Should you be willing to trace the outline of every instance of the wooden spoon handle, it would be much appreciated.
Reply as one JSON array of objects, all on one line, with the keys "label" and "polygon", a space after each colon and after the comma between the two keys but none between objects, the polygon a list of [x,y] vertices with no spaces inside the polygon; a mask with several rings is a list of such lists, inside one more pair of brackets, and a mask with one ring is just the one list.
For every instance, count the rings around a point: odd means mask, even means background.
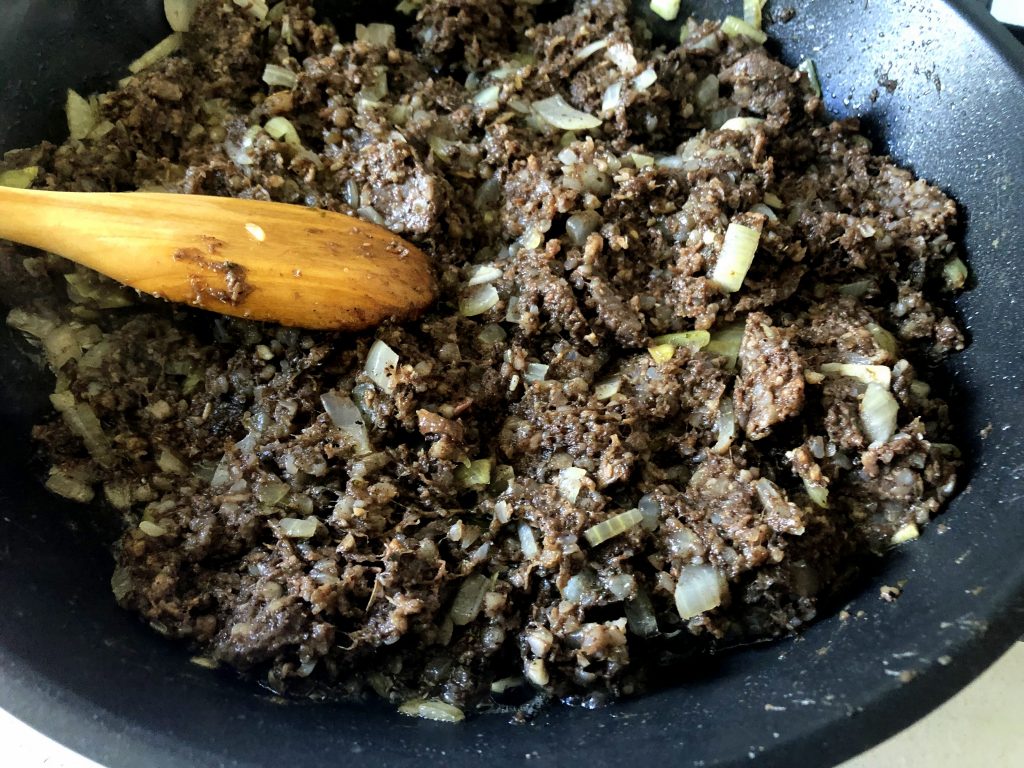
[{"label": "wooden spoon handle", "polygon": [[419,314],[434,298],[435,286],[426,255],[384,228],[341,214],[293,205],[207,196],[142,193],[70,193],[0,188],[0,237],[59,254],[151,295],[230,315],[314,329],[362,329],[388,318],[409,319]]}]

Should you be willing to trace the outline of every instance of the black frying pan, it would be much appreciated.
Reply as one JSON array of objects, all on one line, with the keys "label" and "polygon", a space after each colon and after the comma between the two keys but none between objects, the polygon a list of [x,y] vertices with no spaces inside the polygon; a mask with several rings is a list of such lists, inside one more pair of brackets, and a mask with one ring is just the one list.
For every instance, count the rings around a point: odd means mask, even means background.
[{"label": "black frying pan", "polygon": [[[969,262],[978,285],[957,302],[973,344],[947,366],[946,375],[971,463],[969,484],[944,516],[915,544],[895,551],[847,607],[856,619],[824,618],[799,638],[707,659],[666,690],[597,711],[554,707],[530,725],[518,726],[491,715],[452,728],[403,718],[383,706],[325,706],[276,703],[246,683],[187,664],[188,652],[162,640],[114,605],[108,582],[112,564],[101,536],[82,523],[82,512],[45,493],[34,477],[27,430],[45,406],[50,385],[15,352],[11,333],[0,331],[0,705],[39,729],[109,766],[326,765],[524,764],[540,766],[591,764],[744,765],[830,765],[874,744],[939,704],[999,656],[1024,630],[1024,296],[1024,190],[1024,50],[969,0],[781,0],[768,9],[797,8],[794,20],[769,26],[775,45],[790,64],[809,54],[816,60],[832,115],[862,115],[878,145],[950,193],[962,205]],[[159,0],[6,0],[0,23],[0,148],[61,136],[63,88],[106,88],[130,60],[164,34]],[[327,2],[343,29],[358,16],[381,17],[376,3]],[[907,580],[895,605],[878,600],[878,586]],[[692,4],[720,16],[730,4],[709,0]]]}]

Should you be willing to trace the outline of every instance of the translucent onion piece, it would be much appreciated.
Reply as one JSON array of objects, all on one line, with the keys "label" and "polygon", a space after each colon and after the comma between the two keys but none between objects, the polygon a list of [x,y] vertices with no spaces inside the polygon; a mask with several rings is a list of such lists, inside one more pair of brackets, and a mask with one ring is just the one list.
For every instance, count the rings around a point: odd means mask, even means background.
[{"label": "translucent onion piece", "polygon": [[783,201],[776,195],[772,193],[765,193],[762,198],[766,204],[776,209],[780,209],[784,207]]},{"label": "translucent onion piece", "polygon": [[919,528],[915,523],[911,522],[903,526],[894,533],[890,541],[891,545],[895,546],[918,538],[920,534]]},{"label": "translucent onion piece", "polygon": [[390,48],[395,45],[396,33],[394,25],[379,23],[372,23],[368,25],[357,24],[355,30],[355,36],[357,40],[381,47]]},{"label": "translucent onion piece", "polygon": [[676,347],[671,344],[664,343],[648,347],[648,351],[655,363],[662,365],[666,363],[672,359],[674,355]]},{"label": "translucent onion piece", "polygon": [[562,597],[567,601],[575,604],[579,604],[583,601],[585,597],[591,597],[596,590],[597,585],[595,573],[589,569],[584,570],[568,579],[565,587],[562,591]]},{"label": "translucent onion piece", "polygon": [[607,47],[610,42],[606,39],[602,39],[591,43],[578,51],[574,56],[578,59],[585,59],[597,52]]},{"label": "translucent onion piece", "polygon": [[815,63],[812,59],[805,59],[798,65],[797,70],[806,73],[812,92],[820,98],[822,95],[820,80]]},{"label": "translucent onion piece", "polygon": [[248,11],[251,16],[260,21],[265,20],[269,12],[269,8],[264,0],[233,0],[234,5]]},{"label": "translucent onion piece", "polygon": [[633,598],[625,602],[624,611],[629,629],[636,635],[640,637],[652,637],[660,632],[651,600],[647,593],[642,587],[638,587]]},{"label": "translucent onion piece", "polygon": [[75,477],[57,468],[52,468],[44,486],[51,492],[68,499],[83,503],[91,502],[94,497],[94,492],[91,486],[81,478]]},{"label": "translucent onion piece", "polygon": [[491,283],[501,278],[503,274],[502,270],[492,265],[476,265],[471,269],[467,285],[469,287]]},{"label": "translucent onion piece", "polygon": [[894,357],[898,355],[898,349],[896,340],[892,333],[875,323],[869,323],[865,326],[869,331],[873,339],[878,347]]},{"label": "translucent onion piece", "polygon": [[364,372],[379,389],[386,394],[393,394],[395,387],[395,376],[399,362],[399,355],[383,341],[378,339],[370,347],[364,367]]},{"label": "translucent onion piece", "polygon": [[557,482],[559,494],[567,501],[571,503],[575,502],[581,490],[583,481],[586,476],[586,471],[580,468],[574,467],[567,467],[559,471]]},{"label": "translucent onion piece", "polygon": [[318,519],[314,517],[307,518],[284,518],[279,521],[279,526],[282,534],[287,538],[302,539],[309,538],[315,535],[318,527]]},{"label": "translucent onion piece", "polygon": [[735,370],[744,331],[743,323],[736,323],[722,328],[711,334],[711,339],[704,349],[708,352],[727,358],[729,370]]},{"label": "translucent onion piece", "polygon": [[637,63],[636,59],[633,53],[633,47],[628,43],[616,43],[609,46],[606,50],[605,56],[616,65],[619,70],[624,73],[629,73],[636,69]]},{"label": "translucent onion piece", "polygon": [[841,376],[853,378],[868,384],[876,384],[888,389],[891,383],[891,369],[887,366],[844,363],[825,363],[820,366],[820,372],[826,375]]},{"label": "translucent onion piece", "polygon": [[652,69],[646,69],[633,79],[633,84],[636,89],[641,92],[646,90],[657,81],[657,73]]},{"label": "translucent onion piece", "polygon": [[595,383],[593,391],[596,399],[601,400],[605,400],[609,399],[619,392],[622,382],[621,377],[614,376]]},{"label": "translucent onion piece", "polygon": [[829,508],[828,499],[828,489],[824,486],[811,483],[807,479],[803,479],[804,486],[807,493],[812,502],[817,506],[824,509]]},{"label": "translucent onion piece", "polygon": [[483,487],[489,485],[491,481],[492,460],[487,458],[471,461],[469,466],[461,465],[454,470],[454,478],[457,485],[461,488]]},{"label": "translucent onion piece", "polygon": [[685,566],[682,570],[674,592],[677,611],[682,619],[687,620],[719,606],[727,589],[725,578],[719,570],[708,564]]},{"label": "translucent onion piece", "polygon": [[500,94],[500,86],[496,85],[492,85],[483,89],[473,96],[473,100],[474,104],[480,107],[485,108],[493,107],[497,106]]},{"label": "translucent onion piece", "polygon": [[490,584],[490,579],[480,574],[474,574],[469,576],[464,580],[457,593],[449,615],[454,625],[461,626],[468,624],[476,618],[482,607],[484,596]]},{"label": "translucent onion piece", "polygon": [[632,509],[616,515],[585,530],[584,537],[591,546],[596,546],[631,529],[643,521],[643,514],[637,509]]},{"label": "translucent onion piece", "polygon": [[140,531],[146,535],[152,537],[159,537],[167,534],[166,529],[159,525],[150,521],[142,520],[138,526]]},{"label": "translucent onion piece", "polygon": [[433,700],[413,699],[401,704],[398,709],[399,713],[408,716],[417,717],[433,721],[455,723],[463,721],[466,717],[461,709],[441,701]]},{"label": "translucent onion piece", "polygon": [[372,450],[369,439],[368,431],[365,425],[362,414],[350,397],[341,395],[331,390],[320,397],[326,412],[337,428],[351,440],[358,456],[369,454]]},{"label": "translucent onion piece", "polygon": [[498,303],[500,298],[498,292],[494,286],[489,284],[474,286],[459,303],[459,313],[466,317],[476,316],[488,311]]},{"label": "translucent onion piece", "polygon": [[719,98],[719,81],[716,75],[711,74],[704,78],[698,86],[695,96],[695,99],[699,107],[707,107]]},{"label": "translucent onion piece", "polygon": [[291,89],[295,88],[298,83],[298,76],[288,68],[272,64],[266,64],[262,77],[263,82],[271,86],[279,86]]},{"label": "translucent onion piece", "polygon": [[637,508],[640,513],[642,518],[641,525],[646,531],[655,531],[660,527],[661,505],[647,493],[639,499]]},{"label": "translucent onion piece", "polygon": [[263,128],[270,136],[276,140],[281,140],[292,146],[301,147],[302,145],[301,140],[292,122],[286,118],[281,116],[277,116],[270,119]]},{"label": "translucent onion piece", "polygon": [[507,333],[501,326],[495,323],[490,323],[485,325],[478,335],[478,340],[484,344],[494,344],[503,341],[507,338]]},{"label": "translucent onion piece", "polygon": [[968,271],[966,266],[960,258],[954,257],[943,265],[943,275],[947,288],[952,291],[961,290],[964,286],[968,276]]},{"label": "translucent onion piece", "polygon": [[850,283],[842,284],[838,287],[838,292],[842,295],[858,298],[865,296],[871,290],[875,287],[875,282],[871,280],[863,280],[861,281],[855,281]]},{"label": "translucent onion piece", "polygon": [[548,365],[537,363],[528,363],[523,374],[523,379],[529,383],[544,381],[549,369]]},{"label": "translucent onion piece", "polygon": [[182,42],[182,37],[180,33],[174,32],[129,64],[128,69],[133,74],[137,74],[161,61],[180,49]]},{"label": "translucent onion piece", "polygon": [[716,418],[717,441],[711,449],[713,453],[721,455],[727,452],[731,446],[736,436],[736,423],[733,402],[730,397],[722,397],[719,403],[719,409]]},{"label": "translucent onion piece", "polygon": [[744,21],[756,29],[761,29],[762,23],[762,8],[767,0],[744,0],[743,5]]},{"label": "translucent onion piece", "polygon": [[156,462],[161,471],[171,474],[175,474],[184,476],[189,474],[189,470],[186,464],[172,451],[166,448],[163,448],[157,458]]},{"label": "translucent onion piece", "polygon": [[728,130],[740,132],[751,131],[759,125],[763,124],[764,120],[760,118],[746,117],[734,117],[727,120],[720,126],[720,130]]},{"label": "translucent onion piece", "polygon": [[650,9],[657,15],[667,21],[674,21],[678,15],[680,7],[680,0],[650,0]]},{"label": "translucent onion piece", "polygon": [[167,20],[172,30],[176,32],[187,32],[195,12],[198,4],[198,0],[164,0],[164,9]]},{"label": "translucent onion piece", "polygon": [[538,554],[539,550],[532,528],[525,522],[518,525],[518,533],[521,549],[524,557],[528,559],[534,557]]},{"label": "translucent onion piece", "polygon": [[751,265],[759,243],[760,234],[757,230],[732,221],[728,226],[720,254],[710,277],[712,281],[728,294],[739,290]]},{"label": "translucent onion piece", "polygon": [[709,332],[704,330],[696,330],[692,331],[679,332],[662,335],[652,338],[657,345],[667,344],[673,347],[685,347],[695,351],[706,347],[710,341],[711,337]]},{"label": "translucent onion piece", "polygon": [[898,405],[896,400],[886,387],[875,383],[870,383],[861,399],[859,408],[862,424],[866,433],[870,439],[872,445],[882,444],[890,439],[896,430],[897,423]]},{"label": "translucent onion piece", "polygon": [[91,457],[103,466],[110,466],[113,460],[113,455],[110,440],[103,431],[100,422],[90,404],[76,402],[74,397],[69,391],[51,394],[50,399],[54,407],[62,416],[69,429],[81,439]]},{"label": "translucent onion piece", "polygon": [[556,95],[533,103],[533,109],[539,117],[552,126],[564,130],[588,130],[599,127],[602,123],[600,119],[571,107],[560,95]]},{"label": "translucent onion piece", "polygon": [[630,153],[629,157],[637,169],[642,169],[654,165],[655,161],[654,157],[649,155],[638,153]]},{"label": "translucent onion piece", "polygon": [[0,186],[21,189],[28,189],[38,175],[39,171],[39,166],[30,166],[19,169],[14,169],[0,172]]},{"label": "translucent onion piece", "polygon": [[742,19],[734,16],[726,16],[721,25],[722,32],[729,37],[744,36],[752,40],[757,43],[762,44],[767,40],[767,36],[759,29],[753,26]]},{"label": "translucent onion piece", "polygon": [[65,109],[70,138],[76,140],[85,139],[99,120],[94,105],[72,89],[68,89],[66,99]]},{"label": "translucent onion piece", "polygon": [[617,81],[607,87],[603,93],[601,109],[602,112],[611,112],[618,108],[622,100],[622,96],[623,82]]}]

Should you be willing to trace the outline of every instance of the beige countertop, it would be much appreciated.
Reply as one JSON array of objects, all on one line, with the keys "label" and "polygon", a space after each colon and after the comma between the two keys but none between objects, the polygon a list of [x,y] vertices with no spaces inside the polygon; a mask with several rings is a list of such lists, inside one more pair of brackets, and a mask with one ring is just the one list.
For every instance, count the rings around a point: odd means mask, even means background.
[{"label": "beige countertop", "polygon": [[[927,717],[875,748],[843,764],[840,768],[1000,768],[1006,766],[1024,766],[1024,731],[1021,714],[1024,710],[1024,643],[1017,643],[1007,654],[968,687]],[[42,735],[0,710],[0,739],[2,764],[14,768],[101,768],[97,764],[78,755]]]}]

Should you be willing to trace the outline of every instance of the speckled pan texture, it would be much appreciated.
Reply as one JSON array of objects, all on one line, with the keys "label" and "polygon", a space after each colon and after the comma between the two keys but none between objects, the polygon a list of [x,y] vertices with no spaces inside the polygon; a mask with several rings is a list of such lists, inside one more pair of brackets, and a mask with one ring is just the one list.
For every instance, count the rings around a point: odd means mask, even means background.
[{"label": "speckled pan texture", "polygon": [[[528,725],[512,725],[500,716],[482,717],[453,728],[399,717],[383,707],[283,705],[253,693],[251,687],[188,665],[186,653],[155,637],[116,607],[108,591],[110,562],[101,539],[40,488],[28,463],[28,430],[45,404],[46,383],[14,353],[10,333],[0,329],[0,590],[5,597],[0,619],[0,706],[106,766],[278,765],[422,765],[426,763],[547,766],[653,760],[677,765],[831,765],[883,739],[942,702],[1003,652],[1024,629],[1024,415],[1022,407],[1024,305],[1017,297],[1022,274],[1024,144],[1019,127],[1024,117],[1024,50],[968,0],[905,2],[874,0],[790,0],[767,5],[771,14],[793,6],[793,19],[767,27],[786,62],[815,58],[831,114],[863,117],[878,145],[960,202],[973,288],[956,303],[972,342],[967,351],[954,357],[944,377],[964,428],[959,443],[967,447],[969,483],[944,516],[916,545],[898,550],[847,604],[797,639],[722,654],[658,693],[600,710],[552,709]],[[16,0],[0,22],[1,144],[6,149],[48,135],[57,138],[64,87],[100,88],[162,34],[160,3],[98,0],[88,6],[49,0]],[[337,3],[340,26],[381,16],[375,4]],[[690,4],[696,15],[725,13],[719,0]],[[879,588],[905,581],[898,601],[880,601]]]}]

